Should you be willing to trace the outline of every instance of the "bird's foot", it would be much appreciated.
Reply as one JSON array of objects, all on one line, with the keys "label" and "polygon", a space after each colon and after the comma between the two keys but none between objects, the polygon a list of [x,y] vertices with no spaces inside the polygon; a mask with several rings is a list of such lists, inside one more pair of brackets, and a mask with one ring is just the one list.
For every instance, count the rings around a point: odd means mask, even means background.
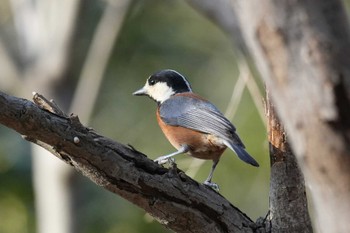
[{"label": "bird's foot", "polygon": [[175,162],[175,159],[167,156],[162,156],[158,158],[153,161],[161,165],[164,164],[168,163],[170,166],[174,166]]},{"label": "bird's foot", "polygon": [[162,164],[169,163],[172,167],[175,163],[175,159],[171,158],[176,155],[188,152],[189,148],[187,145],[183,145],[178,149],[179,150],[170,154],[159,157],[153,161],[161,165]]},{"label": "bird's foot", "polygon": [[203,184],[213,189],[214,191],[219,192],[220,191],[219,186],[218,184],[217,186],[217,184],[210,181],[205,180]]}]

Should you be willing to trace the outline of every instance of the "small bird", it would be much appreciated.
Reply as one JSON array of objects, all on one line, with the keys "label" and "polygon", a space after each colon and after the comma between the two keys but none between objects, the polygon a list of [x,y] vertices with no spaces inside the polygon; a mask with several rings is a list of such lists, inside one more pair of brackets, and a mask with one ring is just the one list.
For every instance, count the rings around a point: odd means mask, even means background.
[{"label": "small bird", "polygon": [[216,184],[211,182],[214,171],[222,154],[227,147],[236,153],[241,160],[254,166],[258,167],[259,165],[246,151],[243,143],[236,133],[236,129],[228,119],[210,102],[198,95],[192,92],[191,86],[185,77],[176,71],[168,69],[156,72],[148,78],[144,87],[134,92],[133,95],[140,96],[145,95],[156,101],[158,105],[156,115],[158,123],[163,132],[172,145],[178,150],[173,153],[159,157],[154,161],[160,164],[166,163],[172,157],[179,154],[186,153],[199,159],[212,160],[213,164],[208,177],[203,183],[214,188],[219,188]]}]

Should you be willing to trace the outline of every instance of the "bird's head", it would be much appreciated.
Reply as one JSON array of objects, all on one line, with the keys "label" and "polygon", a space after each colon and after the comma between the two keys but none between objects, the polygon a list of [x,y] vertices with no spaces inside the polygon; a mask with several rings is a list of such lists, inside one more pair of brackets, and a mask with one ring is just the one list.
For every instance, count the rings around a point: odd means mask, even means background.
[{"label": "bird's head", "polygon": [[188,92],[192,92],[191,86],[185,77],[176,71],[167,69],[168,70],[162,70],[153,74],[147,80],[145,86],[140,89],[134,92],[133,95],[139,96],[144,95],[148,96],[160,104],[171,97],[173,95],[179,93]]}]

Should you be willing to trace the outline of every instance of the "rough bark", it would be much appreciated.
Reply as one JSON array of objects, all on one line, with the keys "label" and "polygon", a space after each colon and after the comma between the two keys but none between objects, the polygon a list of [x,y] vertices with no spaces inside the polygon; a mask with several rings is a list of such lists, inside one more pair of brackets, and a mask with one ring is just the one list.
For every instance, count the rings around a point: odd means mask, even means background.
[{"label": "rough bark", "polygon": [[268,229],[273,233],[280,233],[278,232],[291,233],[312,232],[312,226],[308,210],[304,178],[299,167],[295,156],[288,142],[286,133],[283,126],[278,117],[273,104],[267,91],[266,100],[266,113],[268,120],[269,132],[268,132],[270,152],[271,172],[270,185],[269,206],[269,214],[268,219],[270,223]]},{"label": "rough bark", "polygon": [[336,233],[348,232],[350,228],[350,94],[350,43],[349,25],[345,10],[342,2],[338,0],[314,1],[270,0],[241,0],[231,1],[241,23],[241,30],[263,78],[269,90],[279,115],[286,128],[292,146],[311,192],[313,198],[316,218],[319,232]]},{"label": "rough bark", "polygon": [[84,127],[79,121],[77,116],[68,117],[56,110],[56,106],[38,95],[34,96],[36,102],[39,106],[27,100],[7,95],[0,92],[0,123],[15,130],[22,135],[24,139],[35,143],[45,148],[59,158],[72,166],[97,184],[139,206],[156,218],[160,223],[177,232],[265,232],[256,224],[219,194],[213,190],[193,180],[176,168],[167,169],[160,166],[130,146],[126,146],[99,135],[91,129]]}]

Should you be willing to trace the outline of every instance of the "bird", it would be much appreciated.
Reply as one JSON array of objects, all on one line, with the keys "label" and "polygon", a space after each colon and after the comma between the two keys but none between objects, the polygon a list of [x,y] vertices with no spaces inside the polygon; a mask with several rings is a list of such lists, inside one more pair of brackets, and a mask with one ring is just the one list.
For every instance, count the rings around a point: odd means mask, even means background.
[{"label": "bird", "polygon": [[143,87],[132,94],[136,96],[148,96],[157,103],[156,117],[159,125],[164,134],[171,144],[176,148],[175,152],[159,157],[154,161],[160,164],[163,164],[176,155],[186,153],[193,157],[206,160],[212,160],[212,166],[209,174],[204,184],[218,190],[218,185],[212,182],[213,173],[224,151],[228,148],[235,152],[240,159],[253,166],[259,167],[258,162],[245,150],[245,146],[239,137],[233,124],[210,102],[204,98],[194,93],[190,84],[184,76],[175,70],[165,69],[156,72],[149,77]]}]

